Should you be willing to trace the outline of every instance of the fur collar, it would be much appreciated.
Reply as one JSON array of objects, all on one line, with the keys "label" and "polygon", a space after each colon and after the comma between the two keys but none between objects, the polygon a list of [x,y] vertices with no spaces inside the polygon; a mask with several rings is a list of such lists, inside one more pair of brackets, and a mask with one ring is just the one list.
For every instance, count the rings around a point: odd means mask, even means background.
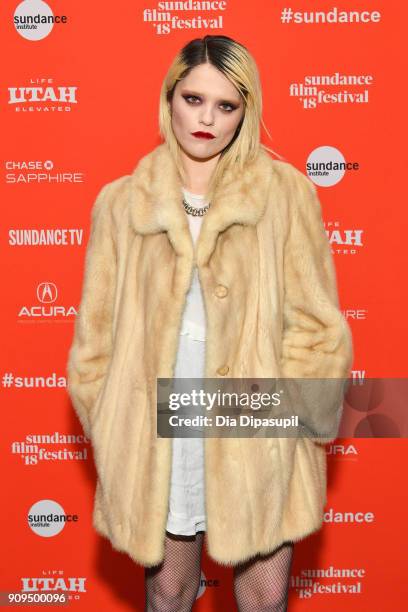
[{"label": "fur collar", "polygon": [[195,256],[197,265],[205,265],[215,247],[218,233],[235,223],[246,225],[256,225],[263,215],[267,200],[267,193],[273,171],[272,158],[261,148],[255,161],[248,165],[244,172],[240,173],[236,168],[228,169],[224,175],[209,209],[203,219],[200,233],[195,250],[188,225],[187,216],[182,205],[181,194],[181,183],[174,161],[167,144],[163,143],[141,159],[131,175],[130,184],[130,218],[133,229],[140,234],[152,234],[165,231],[177,255],[193,259]]}]

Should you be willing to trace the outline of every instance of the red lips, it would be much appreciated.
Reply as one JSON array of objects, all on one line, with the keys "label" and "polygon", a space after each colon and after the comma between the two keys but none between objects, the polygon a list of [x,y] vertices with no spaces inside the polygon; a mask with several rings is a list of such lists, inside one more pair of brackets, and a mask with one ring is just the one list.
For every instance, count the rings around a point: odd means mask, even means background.
[{"label": "red lips", "polygon": [[198,131],[199,132],[197,132],[192,133],[192,135],[198,138],[211,139],[215,138],[216,137],[212,134],[211,133]]}]

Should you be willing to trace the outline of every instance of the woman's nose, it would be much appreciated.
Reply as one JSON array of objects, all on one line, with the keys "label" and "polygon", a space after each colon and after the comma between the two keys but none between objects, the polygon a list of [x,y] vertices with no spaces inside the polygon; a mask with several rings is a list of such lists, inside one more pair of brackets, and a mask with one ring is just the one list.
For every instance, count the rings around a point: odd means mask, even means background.
[{"label": "woman's nose", "polygon": [[214,120],[214,113],[210,106],[208,107],[203,109],[202,113],[201,118],[200,118],[202,122],[209,126],[213,124]]}]

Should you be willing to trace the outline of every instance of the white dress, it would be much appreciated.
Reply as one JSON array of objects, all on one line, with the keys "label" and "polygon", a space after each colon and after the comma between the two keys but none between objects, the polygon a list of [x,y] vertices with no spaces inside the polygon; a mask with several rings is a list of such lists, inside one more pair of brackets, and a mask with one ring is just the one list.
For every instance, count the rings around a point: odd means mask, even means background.
[{"label": "white dress", "polygon": [[[204,438],[172,438],[172,465],[168,515],[166,530],[177,535],[193,535],[199,531],[205,531],[206,527],[204,485]],[[174,374],[174,378],[200,378],[204,376],[204,369],[206,337],[205,310],[196,266],[193,272],[191,285],[186,297],[186,303],[182,318],[177,357]],[[194,244],[197,240],[204,216],[194,216],[187,214],[188,220]],[[204,207],[206,203],[203,196],[193,194],[183,188],[183,195],[185,200],[194,207]]]}]

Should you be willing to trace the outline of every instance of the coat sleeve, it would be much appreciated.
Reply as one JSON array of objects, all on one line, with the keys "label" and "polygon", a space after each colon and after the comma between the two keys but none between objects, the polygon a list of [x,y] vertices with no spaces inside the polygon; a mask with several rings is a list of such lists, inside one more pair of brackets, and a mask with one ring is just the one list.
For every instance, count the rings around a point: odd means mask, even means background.
[{"label": "coat sleeve", "polygon": [[75,321],[72,343],[68,354],[67,371],[67,390],[74,409],[82,425],[85,434],[90,437],[92,420],[97,399],[105,378],[112,350],[112,324],[116,271],[116,252],[113,231],[113,223],[108,200],[109,185],[105,185],[100,191],[92,208],[90,233],[85,256],[85,263],[81,298],[78,313]]},{"label": "coat sleeve", "polygon": [[[314,184],[302,173],[291,165],[291,174],[288,181],[289,191],[289,228],[284,250],[284,306],[283,313],[284,323],[282,343],[281,366],[282,377],[292,379],[286,382],[293,414],[298,414],[302,424],[308,431],[308,437],[321,444],[333,441],[337,435],[342,411],[344,395],[353,359],[353,351],[351,331],[347,322],[339,309],[336,275],[330,244],[325,230],[321,212],[321,207]],[[310,381],[299,382],[300,378],[316,379],[312,385]]]}]

